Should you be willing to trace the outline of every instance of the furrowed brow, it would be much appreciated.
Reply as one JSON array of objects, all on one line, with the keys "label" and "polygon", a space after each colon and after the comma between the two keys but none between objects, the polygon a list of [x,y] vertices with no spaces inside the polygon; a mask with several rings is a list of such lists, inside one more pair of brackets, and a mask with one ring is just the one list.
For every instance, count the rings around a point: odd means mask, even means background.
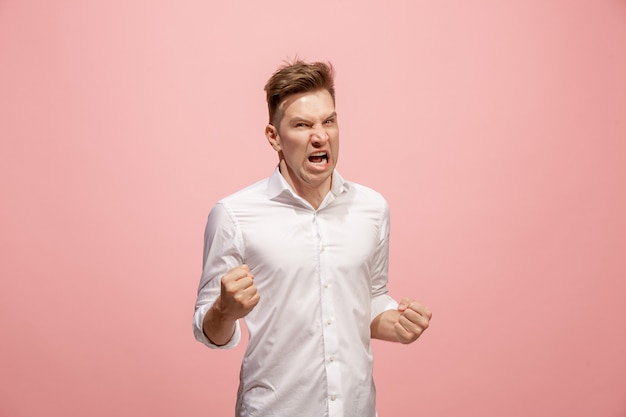
[{"label": "furrowed brow", "polygon": [[307,123],[311,123],[311,120],[307,118],[297,116],[292,118],[288,121],[292,124],[295,123],[303,122]]}]

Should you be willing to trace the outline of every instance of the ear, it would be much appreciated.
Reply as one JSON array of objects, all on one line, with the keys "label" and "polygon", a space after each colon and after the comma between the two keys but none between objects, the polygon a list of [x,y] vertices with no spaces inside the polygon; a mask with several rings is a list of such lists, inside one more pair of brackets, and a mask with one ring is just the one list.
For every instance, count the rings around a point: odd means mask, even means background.
[{"label": "ear", "polygon": [[275,151],[279,152],[281,151],[280,140],[280,139],[277,128],[271,124],[268,124],[265,129],[265,134],[267,139],[270,144]]}]

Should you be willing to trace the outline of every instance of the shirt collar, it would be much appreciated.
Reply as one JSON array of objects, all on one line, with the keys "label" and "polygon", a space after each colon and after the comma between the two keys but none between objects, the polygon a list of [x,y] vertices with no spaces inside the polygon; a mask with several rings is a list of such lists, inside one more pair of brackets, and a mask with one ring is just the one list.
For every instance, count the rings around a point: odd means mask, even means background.
[{"label": "shirt collar", "polygon": [[[298,199],[301,199],[293,189],[282,176],[278,167],[276,167],[271,177],[269,178],[268,191],[270,199],[274,199],[286,193]],[[332,176],[331,192],[335,197],[344,192],[350,191],[350,184],[339,174],[338,170],[334,170]]]}]

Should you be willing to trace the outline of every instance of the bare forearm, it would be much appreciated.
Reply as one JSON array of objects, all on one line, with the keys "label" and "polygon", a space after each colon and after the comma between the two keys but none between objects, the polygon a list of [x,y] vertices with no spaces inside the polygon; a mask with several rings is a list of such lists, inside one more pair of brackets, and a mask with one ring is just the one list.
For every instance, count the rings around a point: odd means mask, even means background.
[{"label": "bare forearm", "polygon": [[207,311],[203,321],[203,332],[212,343],[218,346],[222,346],[228,343],[231,339],[234,333],[236,320],[230,319],[226,317],[221,310],[219,300]]}]

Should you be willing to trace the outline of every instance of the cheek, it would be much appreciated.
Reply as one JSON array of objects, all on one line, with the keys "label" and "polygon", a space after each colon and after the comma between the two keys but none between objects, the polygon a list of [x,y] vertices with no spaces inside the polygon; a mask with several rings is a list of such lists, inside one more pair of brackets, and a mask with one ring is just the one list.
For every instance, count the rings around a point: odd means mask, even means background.
[{"label": "cheek", "polygon": [[287,161],[289,161],[293,164],[299,163],[306,155],[304,151],[298,146],[291,143],[285,143],[283,142],[281,150],[282,150],[283,156]]},{"label": "cheek", "polygon": [[283,151],[295,157],[300,157],[306,154],[306,146],[302,145],[299,141],[283,141],[281,144]]}]

